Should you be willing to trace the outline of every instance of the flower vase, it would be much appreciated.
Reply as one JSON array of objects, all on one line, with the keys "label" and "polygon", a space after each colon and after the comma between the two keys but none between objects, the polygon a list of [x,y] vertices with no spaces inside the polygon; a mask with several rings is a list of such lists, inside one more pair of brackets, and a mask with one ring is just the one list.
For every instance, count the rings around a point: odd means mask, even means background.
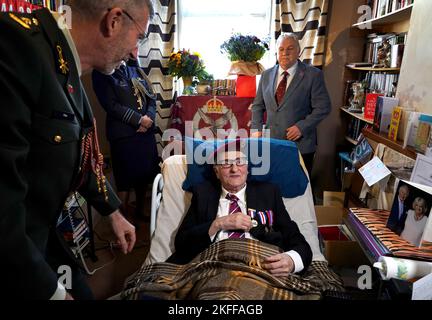
[{"label": "flower vase", "polygon": [[194,89],[192,85],[192,77],[188,76],[184,76],[182,77],[183,85],[183,90],[182,94],[185,95],[190,95],[194,94]]}]

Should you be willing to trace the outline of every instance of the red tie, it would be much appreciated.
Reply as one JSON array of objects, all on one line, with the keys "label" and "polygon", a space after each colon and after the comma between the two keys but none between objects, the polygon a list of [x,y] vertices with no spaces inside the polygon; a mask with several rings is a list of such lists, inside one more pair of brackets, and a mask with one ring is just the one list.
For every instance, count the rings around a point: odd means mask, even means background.
[{"label": "red tie", "polygon": [[[233,194],[228,193],[226,196],[226,199],[230,200],[229,213],[227,214],[232,214],[236,212],[241,212],[240,205],[239,207],[238,201],[239,201],[238,197]],[[244,238],[244,232],[239,232],[235,231],[233,232],[229,232],[228,238]]]},{"label": "red tie", "polygon": [[276,101],[278,106],[281,103],[285,93],[287,84],[287,79],[289,75],[290,74],[286,71],[285,70],[282,74],[283,76],[281,80],[278,85],[275,95]]}]

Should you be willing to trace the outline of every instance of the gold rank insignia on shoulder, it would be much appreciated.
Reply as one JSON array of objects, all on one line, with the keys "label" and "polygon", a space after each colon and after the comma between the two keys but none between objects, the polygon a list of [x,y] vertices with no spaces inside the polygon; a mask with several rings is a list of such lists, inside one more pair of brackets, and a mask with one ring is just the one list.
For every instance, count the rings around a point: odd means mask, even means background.
[{"label": "gold rank insignia on shoulder", "polygon": [[69,71],[68,63],[65,59],[64,61],[62,47],[59,45],[57,45],[56,48],[58,55],[59,68],[62,74],[66,75]]},{"label": "gold rank insignia on shoulder", "polygon": [[14,14],[13,13],[9,13],[10,18],[12,19],[20,25],[26,29],[31,29],[30,27],[31,23],[32,23],[30,19],[26,18],[20,18]]}]

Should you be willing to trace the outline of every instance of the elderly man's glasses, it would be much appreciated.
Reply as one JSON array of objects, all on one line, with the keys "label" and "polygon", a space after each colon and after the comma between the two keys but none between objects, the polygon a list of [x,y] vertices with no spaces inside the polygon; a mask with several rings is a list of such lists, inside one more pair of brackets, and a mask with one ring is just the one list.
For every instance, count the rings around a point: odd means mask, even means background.
[{"label": "elderly man's glasses", "polygon": [[242,167],[248,164],[248,162],[246,158],[239,158],[235,159],[228,159],[218,163],[222,168],[226,169],[231,168],[234,164],[238,167]]},{"label": "elderly man's glasses", "polygon": [[[138,46],[142,46],[148,39],[148,33],[144,31],[145,29],[140,26],[136,21],[126,10],[122,9],[121,9],[126,16],[134,23],[138,31],[139,35],[138,34],[137,44]],[[113,8],[109,8],[108,11],[111,11],[112,9]]]}]

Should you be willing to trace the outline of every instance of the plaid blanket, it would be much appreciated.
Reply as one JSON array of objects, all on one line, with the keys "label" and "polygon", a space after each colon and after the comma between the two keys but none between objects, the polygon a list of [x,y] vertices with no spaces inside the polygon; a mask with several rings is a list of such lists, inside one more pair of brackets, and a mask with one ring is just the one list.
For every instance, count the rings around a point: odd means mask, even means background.
[{"label": "plaid blanket", "polygon": [[255,240],[245,239],[227,239],[213,244],[189,263],[185,265],[178,265],[165,262],[142,266],[127,282],[121,296],[124,299],[138,300],[143,296],[149,296],[161,299],[180,299],[243,300],[311,300],[320,299],[325,290],[338,291],[343,291],[343,284],[340,278],[328,268],[327,262],[314,260],[303,275],[292,274],[287,277],[279,278],[273,276],[261,267],[261,263],[265,258],[281,252],[278,247]]}]

